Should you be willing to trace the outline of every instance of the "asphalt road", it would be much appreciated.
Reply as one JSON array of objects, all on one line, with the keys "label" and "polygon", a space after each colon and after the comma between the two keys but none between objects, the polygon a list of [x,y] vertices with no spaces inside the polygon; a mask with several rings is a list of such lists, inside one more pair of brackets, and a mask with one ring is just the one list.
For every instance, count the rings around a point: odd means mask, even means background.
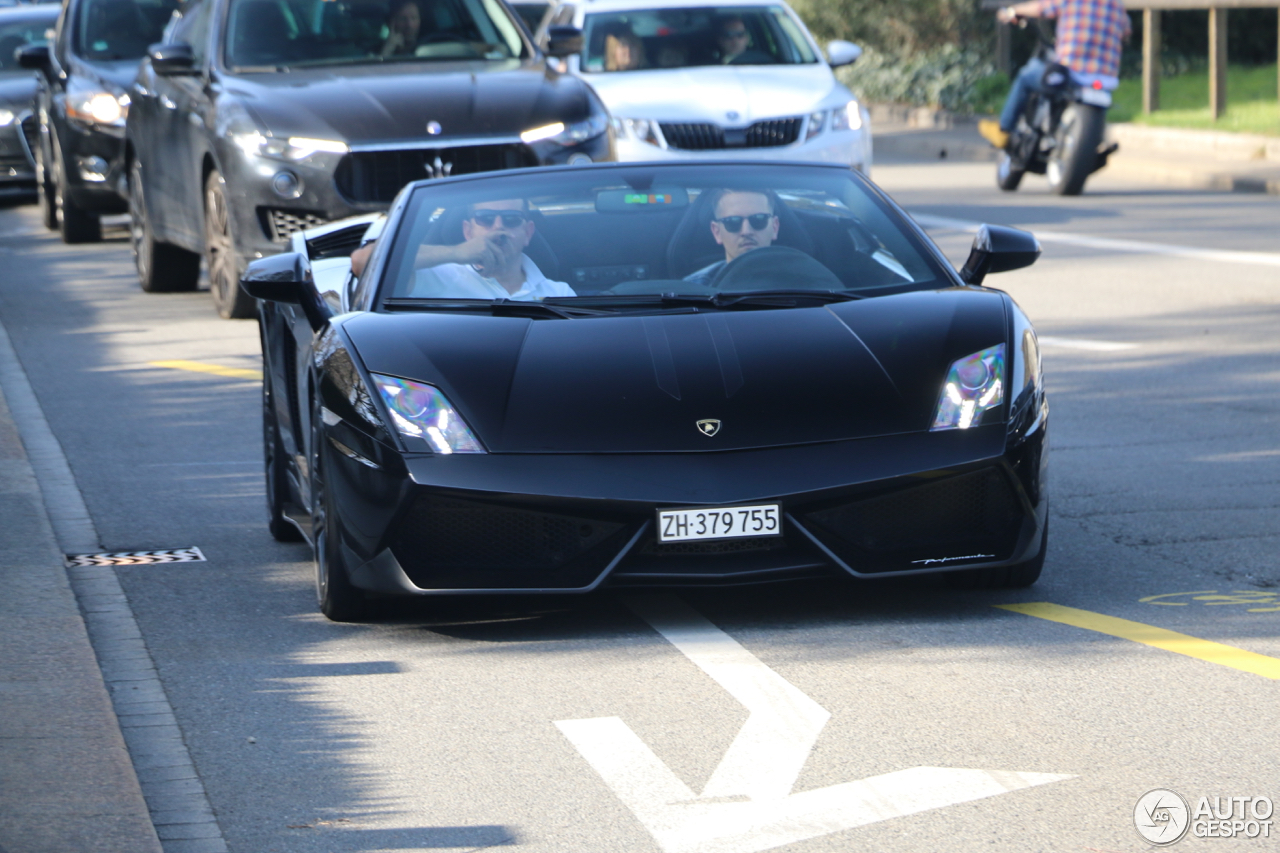
[{"label": "asphalt road", "polygon": [[[1280,275],[1277,252],[1280,208],[1272,197],[1167,191],[1097,179],[1081,199],[1052,198],[1033,177],[1016,197],[997,193],[989,165],[880,163],[875,178],[930,228],[951,257],[962,260],[970,238],[964,224],[991,221],[1046,232],[1038,265],[988,280],[1010,291],[1040,328],[1051,401],[1051,546],[1042,582],[1028,591],[954,593],[933,580],[820,583],[630,599],[607,593],[579,599],[436,601],[395,609],[381,625],[332,625],[315,612],[309,549],[272,542],[264,527],[258,383],[251,379],[153,366],[174,359],[252,371],[259,366],[256,323],[218,320],[206,294],[148,295],[138,290],[123,228],[108,229],[104,244],[66,247],[40,227],[34,207],[0,208],[0,316],[69,462],[107,551],[199,547],[208,560],[118,569],[228,846],[234,853],[459,850],[506,846],[529,851],[753,851],[782,840],[787,851],[1140,851],[1148,848],[1133,826],[1136,801],[1153,788],[1173,789],[1195,809],[1200,797],[1280,797],[1280,526],[1277,522]],[[1179,850],[1276,850],[1273,838],[1187,839]],[[752,787],[813,794],[766,807],[737,792]],[[1200,639],[1181,641],[1100,618],[1115,617]],[[1014,612],[994,606],[1029,601],[1075,609]]]}]

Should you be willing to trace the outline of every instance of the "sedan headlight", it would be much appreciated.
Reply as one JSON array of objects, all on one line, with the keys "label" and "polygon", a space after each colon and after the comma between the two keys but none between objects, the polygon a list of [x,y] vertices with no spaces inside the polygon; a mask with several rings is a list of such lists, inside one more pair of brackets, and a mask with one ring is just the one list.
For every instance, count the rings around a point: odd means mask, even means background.
[{"label": "sedan headlight", "polygon": [[806,140],[810,139],[822,132],[825,126],[827,114],[827,111],[816,111],[809,116],[808,126],[806,133]]},{"label": "sedan headlight", "polygon": [[523,142],[530,143],[546,140],[565,146],[575,145],[598,136],[606,131],[609,122],[605,115],[596,113],[581,121],[566,125],[561,122],[556,122],[525,131],[520,135]]},{"label": "sedan headlight", "polygon": [[104,127],[123,128],[127,117],[130,100],[128,94],[110,92],[102,85],[88,82],[76,77],[68,87],[66,101],[66,113],[69,118],[97,126]]},{"label": "sedan headlight", "polygon": [[657,122],[644,119],[615,118],[614,122],[617,135],[624,138],[631,138],[657,146],[662,146],[658,136]]},{"label": "sedan headlight", "polygon": [[424,439],[435,452],[446,455],[456,453],[481,454],[486,452],[478,440],[441,391],[433,386],[399,378],[373,374],[372,378],[390,414],[393,425],[402,436]]},{"label": "sedan headlight", "polygon": [[972,354],[953,363],[949,370],[931,430],[966,429],[980,424],[985,411],[999,408],[1004,400],[1005,344],[1000,344]]},{"label": "sedan headlight", "polygon": [[300,137],[267,137],[256,131],[252,131],[245,133],[233,133],[228,135],[234,143],[247,153],[273,159],[296,162],[306,159],[316,153],[346,154],[350,149],[347,143],[341,141]]},{"label": "sedan headlight", "polygon": [[862,128],[862,119],[860,106],[856,99],[848,102],[842,107],[832,111],[831,131],[843,130],[857,130]]},{"label": "sedan headlight", "polygon": [[15,115],[10,109],[0,108],[0,127],[7,127],[14,121]]}]

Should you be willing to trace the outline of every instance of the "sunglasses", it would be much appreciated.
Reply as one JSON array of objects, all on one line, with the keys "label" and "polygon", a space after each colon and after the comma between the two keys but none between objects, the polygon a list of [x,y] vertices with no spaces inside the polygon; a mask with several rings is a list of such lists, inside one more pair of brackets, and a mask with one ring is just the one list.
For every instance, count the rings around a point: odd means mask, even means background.
[{"label": "sunglasses", "polygon": [[494,227],[496,222],[500,219],[503,227],[510,229],[514,229],[521,226],[529,219],[526,213],[519,211],[509,211],[475,210],[470,217],[477,225],[487,229]]},{"label": "sunglasses", "polygon": [[722,38],[738,39],[745,38],[749,35],[746,30],[725,30],[720,33]]},{"label": "sunglasses", "polygon": [[756,231],[762,231],[766,229],[773,218],[773,214],[759,213],[746,216],[730,216],[718,218],[712,221],[720,223],[725,230],[731,233],[738,233],[742,230],[744,222],[749,222],[752,229]]}]

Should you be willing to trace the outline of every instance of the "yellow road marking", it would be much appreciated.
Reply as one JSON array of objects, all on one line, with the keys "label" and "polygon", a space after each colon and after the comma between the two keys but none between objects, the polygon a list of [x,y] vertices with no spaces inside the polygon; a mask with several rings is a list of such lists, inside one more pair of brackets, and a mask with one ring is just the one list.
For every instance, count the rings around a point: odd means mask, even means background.
[{"label": "yellow road marking", "polygon": [[1132,641],[1201,660],[1260,675],[1266,678],[1280,680],[1280,660],[1227,645],[1205,640],[1138,622],[1045,602],[994,605],[999,608]]},{"label": "yellow road marking", "polygon": [[258,380],[262,379],[262,373],[258,370],[235,368],[200,362],[181,360],[169,360],[150,362],[151,366],[217,375],[225,377]]}]

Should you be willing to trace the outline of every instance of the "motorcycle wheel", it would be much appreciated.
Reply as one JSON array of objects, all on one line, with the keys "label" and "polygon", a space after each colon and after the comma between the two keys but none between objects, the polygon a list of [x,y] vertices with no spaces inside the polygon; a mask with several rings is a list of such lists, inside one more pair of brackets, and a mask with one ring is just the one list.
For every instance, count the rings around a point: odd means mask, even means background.
[{"label": "motorcycle wheel", "polygon": [[1056,143],[1047,163],[1046,172],[1051,191],[1059,195],[1072,196],[1081,194],[1087,177],[1093,172],[1097,159],[1097,151],[1103,140],[1105,129],[1105,109],[1078,103],[1070,103],[1064,111],[1055,135]]},{"label": "motorcycle wheel", "polygon": [[1001,152],[997,167],[997,184],[1000,189],[1007,192],[1012,192],[1017,190],[1025,173],[1025,168],[1015,164],[1014,158],[1007,152]]}]

